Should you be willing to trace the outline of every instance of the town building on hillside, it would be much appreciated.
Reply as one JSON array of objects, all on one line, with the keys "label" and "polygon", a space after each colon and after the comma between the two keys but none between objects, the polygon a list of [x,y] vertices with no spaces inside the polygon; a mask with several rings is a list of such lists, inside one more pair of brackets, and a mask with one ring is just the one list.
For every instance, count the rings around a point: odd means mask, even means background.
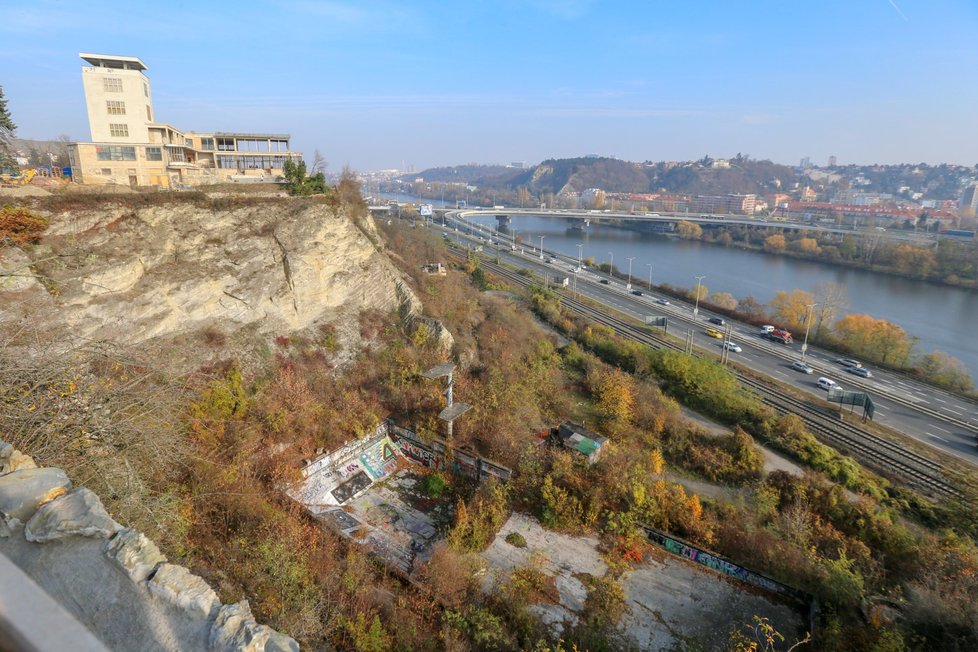
[{"label": "town building on hillside", "polygon": [[608,439],[588,429],[581,425],[568,421],[561,424],[556,428],[552,428],[550,432],[550,441],[554,444],[579,454],[585,458],[590,465],[597,462],[602,452],[608,443]]},{"label": "town building on hillside", "polygon": [[301,161],[301,153],[290,150],[289,134],[220,132],[208,133],[187,132],[157,120],[153,106],[151,84],[145,73],[147,66],[137,57],[83,53],[79,55],[88,65],[82,67],[82,77],[92,142],[72,143],[69,149],[73,178],[83,184],[118,184],[134,186],[181,187],[233,181],[274,180],[280,176],[286,160]]}]

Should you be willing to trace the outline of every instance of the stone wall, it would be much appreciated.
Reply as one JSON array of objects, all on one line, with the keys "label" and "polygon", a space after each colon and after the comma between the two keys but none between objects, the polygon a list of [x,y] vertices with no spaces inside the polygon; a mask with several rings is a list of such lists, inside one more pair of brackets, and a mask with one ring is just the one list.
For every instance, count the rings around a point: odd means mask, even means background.
[{"label": "stone wall", "polygon": [[223,605],[214,590],[202,579],[181,566],[171,564],[150,539],[114,521],[94,493],[83,487],[74,487],[62,469],[37,467],[33,460],[0,439],[0,550],[110,649],[246,651],[298,651],[297,642],[254,620],[247,599],[233,605]]}]

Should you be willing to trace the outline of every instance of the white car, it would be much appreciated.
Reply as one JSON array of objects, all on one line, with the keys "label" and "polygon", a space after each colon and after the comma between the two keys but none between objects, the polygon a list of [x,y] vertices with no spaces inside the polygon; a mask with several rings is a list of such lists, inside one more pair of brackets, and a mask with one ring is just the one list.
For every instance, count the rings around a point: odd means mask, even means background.
[{"label": "white car", "polygon": [[666,306],[671,305],[669,301],[668,300],[663,298],[658,298],[655,302],[660,305],[664,305]]},{"label": "white car", "polygon": [[742,348],[739,345],[732,341],[727,341],[723,343],[723,347],[731,351],[738,353],[742,352]]},{"label": "white car", "polygon": [[826,377],[821,377],[817,379],[816,383],[819,388],[827,391],[838,386],[836,382]]},{"label": "white car", "polygon": [[769,333],[774,331],[775,327],[771,325],[763,325],[760,329],[761,334],[762,333]]}]

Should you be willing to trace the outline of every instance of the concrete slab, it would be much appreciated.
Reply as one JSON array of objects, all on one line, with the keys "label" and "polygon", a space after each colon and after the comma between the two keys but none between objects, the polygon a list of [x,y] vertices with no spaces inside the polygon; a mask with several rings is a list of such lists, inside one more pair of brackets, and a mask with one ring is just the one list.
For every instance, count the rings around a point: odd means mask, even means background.
[{"label": "concrete slab", "polygon": [[[694,640],[701,643],[704,649],[723,649],[731,630],[751,622],[754,615],[766,617],[789,639],[804,636],[805,617],[794,607],[707,569],[675,557],[664,551],[656,550],[647,562],[624,575],[621,580],[626,593],[628,609],[619,626],[622,633],[633,640],[640,650],[662,650]],[[598,577],[603,577],[608,568],[598,552],[598,539],[594,537],[575,537],[545,530],[533,517],[514,513],[497,535],[488,549],[479,555],[487,570],[480,577],[485,591],[507,577],[514,569],[531,565],[555,579],[560,598],[559,604],[536,604],[530,609],[558,634],[564,622],[575,624],[587,598],[587,590],[578,577],[585,573]],[[526,547],[520,548],[505,541],[506,536],[515,531],[526,539]]]}]

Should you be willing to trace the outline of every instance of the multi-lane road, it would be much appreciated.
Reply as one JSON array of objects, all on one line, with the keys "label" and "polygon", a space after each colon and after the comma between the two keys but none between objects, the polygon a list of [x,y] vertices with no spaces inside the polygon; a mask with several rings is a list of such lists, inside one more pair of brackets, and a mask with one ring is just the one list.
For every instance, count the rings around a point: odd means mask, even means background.
[{"label": "multi-lane road", "polygon": [[[875,403],[875,421],[967,462],[977,465],[978,406],[973,402],[896,373],[874,369],[872,378],[861,378],[846,372],[846,368],[835,362],[839,355],[809,346],[804,360],[815,370],[811,375],[792,370],[790,363],[801,358],[800,343],[785,346],[762,338],[756,327],[728,321],[730,325],[730,338],[742,348],[741,353],[729,352],[730,359],[780,382],[824,398],[826,393],[815,384],[819,377],[828,377],[844,388],[868,392]],[[669,333],[682,337],[690,329],[695,344],[705,350],[721,352],[722,340],[708,336],[705,331],[710,327],[726,330],[707,322],[711,315],[701,310],[695,317],[692,305],[646,291],[640,297],[631,293],[622,280],[588,270],[575,273],[578,260],[551,252],[542,259],[538,251],[512,251],[508,240],[475,231],[476,241],[486,247],[494,240],[501,258],[511,265],[530,269],[558,283],[567,277],[581,296],[643,321],[650,316],[665,316],[669,321]],[[667,299],[671,305],[656,303],[661,298]],[[460,223],[461,232],[471,227]],[[455,239],[455,231],[448,232]]]}]

